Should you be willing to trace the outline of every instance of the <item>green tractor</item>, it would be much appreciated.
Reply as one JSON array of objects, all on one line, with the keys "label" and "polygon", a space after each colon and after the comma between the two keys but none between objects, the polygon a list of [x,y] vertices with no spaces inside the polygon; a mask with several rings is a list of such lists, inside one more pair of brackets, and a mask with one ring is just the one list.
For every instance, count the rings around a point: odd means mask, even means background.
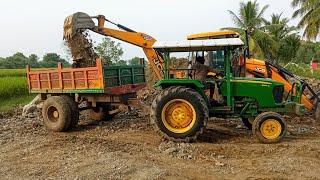
[{"label": "green tractor", "polygon": [[[154,86],[162,88],[161,93],[154,100],[152,106],[151,119],[157,130],[164,138],[178,142],[189,142],[195,140],[204,130],[210,117],[235,118],[241,118],[247,127],[251,129],[255,137],[262,143],[275,143],[281,141],[285,136],[287,129],[285,121],[281,114],[291,114],[304,115],[306,111],[303,105],[292,101],[292,99],[300,99],[297,96],[300,87],[297,85],[293,91],[289,94],[290,98],[284,98],[284,85],[271,79],[257,78],[249,78],[243,77],[243,71],[237,58],[239,53],[244,51],[243,46],[244,43],[238,38],[230,38],[226,39],[221,39],[189,41],[174,43],[162,43],[158,42],[152,47],[156,50],[163,56],[165,61],[163,73],[163,79],[157,82]],[[203,81],[196,78],[197,69],[192,69],[195,58],[200,55],[207,59],[211,55],[218,51],[223,53],[223,58],[224,67],[222,75],[207,76]],[[179,52],[189,53],[189,68],[174,68],[170,67],[170,54]],[[220,100],[214,99],[217,95],[220,96]],[[213,64],[209,62],[208,65]]]}]

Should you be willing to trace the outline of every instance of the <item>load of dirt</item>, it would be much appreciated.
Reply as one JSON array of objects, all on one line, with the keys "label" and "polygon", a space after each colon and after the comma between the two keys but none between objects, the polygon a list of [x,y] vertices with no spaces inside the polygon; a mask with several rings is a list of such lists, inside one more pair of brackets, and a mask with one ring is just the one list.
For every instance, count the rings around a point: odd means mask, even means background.
[{"label": "load of dirt", "polygon": [[96,60],[98,57],[93,48],[93,44],[91,39],[90,39],[88,31],[78,31],[77,33],[70,38],[66,38],[65,41],[66,44],[69,49],[71,55],[73,59],[73,63],[72,68],[92,67],[96,65]]}]

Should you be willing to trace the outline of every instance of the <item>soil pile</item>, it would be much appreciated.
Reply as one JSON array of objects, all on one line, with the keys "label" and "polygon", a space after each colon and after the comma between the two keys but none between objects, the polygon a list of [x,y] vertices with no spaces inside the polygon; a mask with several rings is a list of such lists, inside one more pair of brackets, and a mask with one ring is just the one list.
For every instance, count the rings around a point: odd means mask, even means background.
[{"label": "soil pile", "polygon": [[72,37],[65,40],[67,46],[73,59],[73,68],[90,67],[96,66],[95,61],[98,57],[93,48],[92,40],[89,37],[89,35],[87,31],[82,31],[84,32],[79,31],[81,32],[78,32]]}]

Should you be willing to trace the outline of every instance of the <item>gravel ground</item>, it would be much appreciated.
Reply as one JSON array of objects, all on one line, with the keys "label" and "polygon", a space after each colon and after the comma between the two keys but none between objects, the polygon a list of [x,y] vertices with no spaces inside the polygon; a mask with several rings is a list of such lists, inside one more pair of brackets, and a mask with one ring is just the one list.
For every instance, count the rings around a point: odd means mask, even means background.
[{"label": "gravel ground", "polygon": [[320,170],[320,135],[319,131],[320,125],[311,118],[287,118],[289,132],[284,141],[278,144],[260,144],[252,136],[251,132],[245,129],[239,120],[211,119],[207,129],[197,142],[191,143],[175,143],[162,140],[153,130],[150,126],[148,118],[141,116],[137,113],[127,113],[118,115],[114,120],[105,122],[99,121],[92,121],[82,114],[80,124],[75,130],[65,133],[56,133],[48,132],[43,125],[40,113],[34,113],[22,118],[21,107],[17,107],[8,114],[0,115],[0,173],[1,179],[209,179],[318,179]]}]

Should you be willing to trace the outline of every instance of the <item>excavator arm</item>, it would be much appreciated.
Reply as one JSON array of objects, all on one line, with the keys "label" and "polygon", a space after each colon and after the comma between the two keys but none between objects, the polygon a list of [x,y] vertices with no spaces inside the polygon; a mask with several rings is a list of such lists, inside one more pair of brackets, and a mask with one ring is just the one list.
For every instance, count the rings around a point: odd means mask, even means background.
[{"label": "excavator arm", "polygon": [[[84,13],[79,12],[67,17],[64,24],[64,38],[71,38],[79,31],[87,30],[88,29],[96,33],[106,36],[112,37],[117,39],[131,44],[142,48],[146,56],[156,75],[159,80],[163,78],[163,67],[164,61],[162,55],[152,48],[153,44],[157,41],[154,38],[144,33],[134,31],[122,25],[113,22],[107,19],[103,15],[99,15],[94,17],[90,17],[90,16]],[[118,27],[120,30],[108,28],[104,27],[106,22],[110,23]],[[93,21],[93,19],[98,19],[98,26]]]}]

